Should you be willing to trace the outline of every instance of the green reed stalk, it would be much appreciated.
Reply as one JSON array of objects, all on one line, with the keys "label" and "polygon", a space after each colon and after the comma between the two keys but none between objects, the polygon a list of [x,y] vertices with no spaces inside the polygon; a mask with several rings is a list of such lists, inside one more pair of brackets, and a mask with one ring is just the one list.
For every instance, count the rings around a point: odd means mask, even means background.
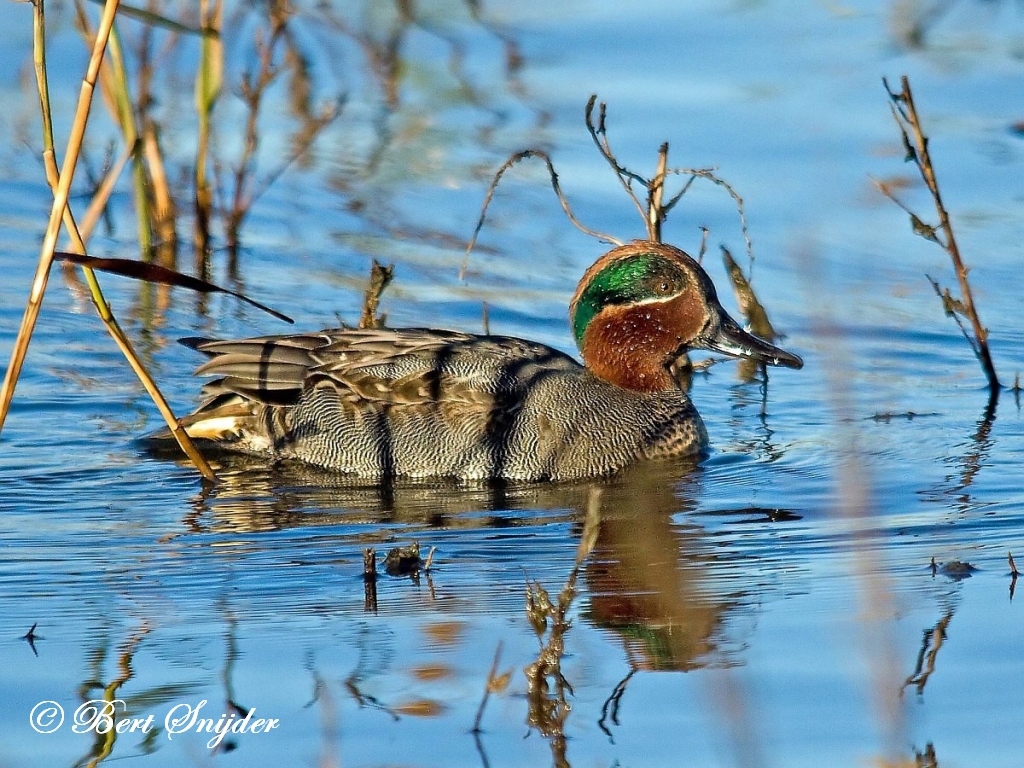
[{"label": "green reed stalk", "polygon": [[213,0],[212,8],[209,0],[200,0],[200,11],[203,34],[200,46],[200,63],[196,74],[195,99],[199,127],[197,153],[195,167],[195,221],[194,238],[198,275],[203,278],[207,272],[206,255],[209,250],[213,197],[212,186],[207,175],[212,113],[222,87],[223,65],[223,47],[220,34],[222,29],[223,11],[222,0]]}]

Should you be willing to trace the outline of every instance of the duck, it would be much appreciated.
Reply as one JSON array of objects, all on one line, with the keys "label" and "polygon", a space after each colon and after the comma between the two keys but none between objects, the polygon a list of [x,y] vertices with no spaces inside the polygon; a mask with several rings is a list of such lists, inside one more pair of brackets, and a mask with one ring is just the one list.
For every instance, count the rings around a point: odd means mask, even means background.
[{"label": "duck", "polygon": [[599,258],[583,275],[569,305],[570,328],[582,361],[546,345],[514,337],[425,328],[329,329],[316,332],[227,340],[184,338],[184,343],[209,357],[195,375],[215,377],[203,386],[204,403],[180,423],[192,438],[228,451],[255,455],[271,461],[297,461],[374,483],[399,478],[447,478],[465,481],[562,482],[612,475],[637,462],[697,455],[708,450],[708,432],[683,386],[680,362],[690,350],[705,350],[798,370],[804,364],[797,356],[745,331],[721,306],[713,283],[698,261],[667,243],[638,240],[614,248]]}]

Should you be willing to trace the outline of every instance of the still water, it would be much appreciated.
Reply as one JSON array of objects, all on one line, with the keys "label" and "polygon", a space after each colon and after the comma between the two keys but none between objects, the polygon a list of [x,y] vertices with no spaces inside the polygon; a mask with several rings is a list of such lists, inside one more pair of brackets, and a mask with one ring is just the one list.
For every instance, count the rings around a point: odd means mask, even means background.
[{"label": "still water", "polygon": [[[219,485],[207,487],[187,463],[147,455],[135,440],[161,421],[103,329],[77,280],[56,268],[0,447],[0,767],[89,765],[126,758],[139,765],[1021,766],[1024,615],[1006,561],[1010,551],[1024,564],[1024,418],[1010,389],[990,411],[982,371],[924,275],[954,286],[946,253],[912,233],[905,213],[875,192],[872,177],[890,182],[926,222],[935,217],[904,155],[880,79],[909,74],[1001,378],[1009,386],[1024,365],[1020,339],[1024,155],[1024,25],[1017,4],[997,2],[912,3],[663,2],[433,3],[296,3],[262,107],[253,204],[233,263],[215,221],[211,278],[287,312],[303,330],[356,322],[372,257],[396,265],[381,307],[389,324],[482,330],[485,307],[490,330],[573,350],[565,310],[580,274],[606,248],[565,221],[542,165],[519,165],[500,186],[464,280],[458,270],[492,174],[514,150],[546,149],[581,220],[622,240],[643,235],[642,220],[585,133],[583,107],[592,92],[608,103],[608,139],[623,163],[648,176],[666,140],[672,165],[714,169],[742,198],[753,249],[753,285],[804,369],[747,380],[728,362],[695,377],[692,392],[714,446],[700,466],[652,467],[593,484],[494,489],[429,483],[353,488],[322,474],[222,460]],[[8,360],[49,210],[32,73],[32,6],[2,4],[5,105],[0,119],[0,355]],[[112,304],[177,412],[197,405],[196,356],[176,338],[284,333],[285,326],[241,303],[102,278]],[[190,169],[195,157],[195,36],[154,32],[154,112],[179,213],[177,268],[192,271]],[[214,113],[213,164],[225,202],[245,142],[241,73],[259,68],[254,39],[266,25],[266,12],[233,3],[225,10],[224,91]],[[723,187],[697,182],[667,220],[665,238],[695,254],[708,227],[707,265],[729,310],[737,313],[718,254],[723,243],[750,269],[735,203]],[[69,3],[47,6],[52,101],[59,146],[67,133],[87,56]],[[79,212],[124,141],[98,96],[71,204]],[[139,256],[130,172],[124,173],[89,246],[97,256]],[[556,627],[534,628],[526,611],[530,584],[567,598],[560,664],[539,688],[526,674]],[[374,608],[362,576],[364,547],[385,551],[414,542],[435,550],[429,574],[378,577]],[[341,107],[304,155],[281,172],[299,137],[329,105]],[[128,16],[117,22],[130,70],[147,26]],[[190,715],[237,724],[250,711],[246,726],[224,736],[197,732]],[[82,704],[119,699],[114,734]],[[164,15],[196,26],[193,7],[163,6]],[[493,691],[473,732],[495,658]],[[594,534],[593,548],[575,569],[578,546]]]}]

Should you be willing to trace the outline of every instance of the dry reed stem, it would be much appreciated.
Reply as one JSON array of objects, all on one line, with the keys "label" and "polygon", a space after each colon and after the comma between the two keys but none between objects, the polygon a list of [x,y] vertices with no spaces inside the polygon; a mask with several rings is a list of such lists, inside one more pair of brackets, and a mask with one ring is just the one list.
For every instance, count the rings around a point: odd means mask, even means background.
[{"label": "dry reed stem", "polygon": [[466,248],[462,264],[458,276],[460,280],[464,279],[468,267],[469,257],[484,223],[487,211],[499,182],[505,172],[522,160],[537,157],[544,161],[550,176],[552,186],[564,212],[572,224],[585,234],[618,246],[624,243],[608,235],[589,229],[580,222],[573,213],[567,199],[561,189],[551,158],[545,151],[537,149],[527,149],[511,155],[496,172],[486,194],[474,232]]},{"label": "dry reed stem", "polygon": [[892,619],[897,613],[887,568],[882,558],[883,550],[875,539],[879,534],[876,526],[868,524],[876,514],[875,485],[863,440],[854,420],[854,379],[846,335],[833,319],[820,263],[808,247],[797,253],[798,272],[804,279],[804,291],[812,307],[811,314],[814,336],[825,341],[828,353],[824,362],[825,388],[836,429],[834,451],[837,457],[833,514],[844,522],[852,554],[851,571],[857,586],[862,649],[866,658],[871,702],[875,708],[874,719],[887,751],[897,754],[905,741],[906,725],[897,680],[902,678]]},{"label": "dry reed stem", "polygon": [[648,231],[648,239],[661,243],[662,223],[665,217],[665,211],[662,204],[667,166],[667,161],[669,145],[666,141],[659,149],[659,160],[656,174],[648,183],[648,201],[646,222]]},{"label": "dry reed stem", "polygon": [[104,6],[91,56],[82,85],[63,165],[54,195],[54,199],[27,305],[0,393],[0,430],[6,418],[44,295],[63,216],[68,203],[70,189],[80,152],[100,66],[113,23],[119,0],[107,0]]},{"label": "dry reed stem", "polygon": [[[0,429],[5,419],[46,286],[49,268],[54,258],[56,240],[61,219],[65,221],[74,248],[84,254],[86,245],[72,218],[67,199],[88,116],[95,80],[103,53],[102,31],[110,32],[118,0],[108,0],[100,25],[76,114],[63,171],[58,174],[55,158],[45,62],[45,14],[42,0],[37,0],[34,21],[34,34],[37,81],[44,129],[44,163],[48,180],[54,192],[55,201],[32,292],[26,312],[26,320],[35,300],[31,324],[27,329],[24,320],[15,348],[15,355],[22,352],[16,368],[14,355],[4,383],[3,401],[0,405]],[[195,447],[132,348],[130,342],[117,323],[103,295],[93,270],[83,266],[83,271],[89,285],[92,299],[103,323],[158,408],[182,449],[207,479],[215,479],[213,471]],[[56,204],[63,196],[63,206],[59,211]],[[39,271],[46,264],[40,285]]]},{"label": "dry reed stem", "polygon": [[[972,327],[974,339],[969,336],[961,324],[961,330],[979,361],[987,378],[991,397],[997,397],[1000,385],[988,346],[988,331],[981,323],[968,279],[969,268],[963,262],[948,212],[943,203],[937,178],[928,148],[928,139],[923,133],[908,78],[904,75],[901,79],[901,92],[894,92],[884,77],[883,82],[891,102],[892,113],[900,129],[907,160],[913,161],[932,197],[939,222],[938,227],[931,227],[925,224],[899,201],[885,185],[876,182],[883,193],[910,214],[913,228],[916,233],[941,245],[950,256],[958,279],[962,300],[954,300],[947,290],[939,293],[947,313],[955,317],[958,313],[966,316]],[[940,230],[943,238],[937,236]]]}]

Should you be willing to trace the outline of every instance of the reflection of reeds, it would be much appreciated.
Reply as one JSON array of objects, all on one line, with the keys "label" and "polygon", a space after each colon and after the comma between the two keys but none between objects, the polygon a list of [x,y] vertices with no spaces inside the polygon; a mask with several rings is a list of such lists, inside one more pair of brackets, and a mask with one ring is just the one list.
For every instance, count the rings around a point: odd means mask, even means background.
[{"label": "reflection of reeds", "polygon": [[935,626],[924,631],[922,643],[916,664],[914,673],[905,680],[904,687],[914,686],[918,695],[923,695],[925,687],[931,675],[935,670],[937,655],[945,640],[948,627],[953,617],[953,609],[949,608]]},{"label": "reflection of reeds", "polygon": [[[104,720],[109,717],[112,726],[123,717],[129,717],[136,712],[137,708],[163,699],[163,695],[147,696],[147,691],[122,701],[117,695],[119,689],[135,676],[132,665],[138,646],[151,630],[148,625],[144,625],[130,635],[123,645],[118,656],[118,676],[106,685],[101,682],[102,674],[98,668],[105,654],[105,648],[94,657],[97,668],[91,676],[78,690],[83,702],[91,701],[92,712],[97,719]],[[75,764],[95,766],[107,759],[112,752],[119,732],[114,726],[103,732],[96,728],[94,742],[89,755]],[[92,691],[101,686],[104,705],[99,705]]]},{"label": "reflection of reeds", "polygon": [[[242,76],[239,87],[240,95],[248,110],[243,138],[242,154],[234,166],[230,202],[223,211],[225,239],[229,255],[229,271],[234,274],[237,264],[241,227],[253,204],[274,180],[297,159],[305,154],[321,131],[336,118],[340,111],[339,104],[329,104],[317,115],[311,114],[304,95],[308,93],[308,75],[305,60],[294,48],[288,34],[288,26],[294,11],[290,3],[280,0],[273,0],[266,4],[268,29],[257,31],[255,41],[257,64],[255,72],[250,71]],[[258,185],[255,180],[256,156],[260,140],[259,117],[266,92],[278,77],[282,69],[277,62],[278,48],[282,44],[286,45],[285,62],[293,72],[292,95],[300,98],[292,103],[303,120],[303,127],[297,135],[291,154]]]},{"label": "reflection of reeds", "polygon": [[576,583],[583,564],[596,545],[600,528],[600,490],[595,488],[591,492],[588,502],[584,528],[576,553],[575,564],[554,603],[544,587],[537,581],[528,582],[526,612],[540,645],[537,659],[524,670],[527,680],[527,697],[529,704],[528,724],[550,740],[553,762],[557,768],[567,768],[565,722],[570,710],[566,695],[573,690],[561,671],[566,633],[572,625],[567,615],[576,595]]},{"label": "reflection of reeds", "polygon": [[[936,175],[928,147],[928,139],[923,133],[908,79],[903,75],[900,92],[893,92],[887,80],[883,81],[891,102],[892,113],[899,127],[907,161],[914,163],[932,197],[938,219],[938,226],[928,225],[901,202],[887,185],[876,182],[881,192],[903,209],[910,216],[913,232],[940,245],[948,253],[955,269],[962,298],[955,298],[948,289],[942,289],[935,280],[929,279],[942,302],[946,314],[953,317],[982,367],[988,381],[991,401],[998,396],[1000,385],[988,346],[988,331],[981,323],[968,279],[968,269],[962,259],[948,212],[943,203]],[[972,327],[973,339],[960,319],[965,318]]]},{"label": "reflection of reeds", "polygon": [[[152,232],[148,192],[149,184],[142,155],[134,108],[135,104],[132,98],[119,35],[115,24],[111,31],[105,58],[99,72],[100,91],[122,133],[125,145],[131,154],[134,203],[138,224],[138,234],[141,258],[148,261],[152,255]],[[93,34],[82,0],[77,0],[75,4],[79,28],[87,41]]]}]

